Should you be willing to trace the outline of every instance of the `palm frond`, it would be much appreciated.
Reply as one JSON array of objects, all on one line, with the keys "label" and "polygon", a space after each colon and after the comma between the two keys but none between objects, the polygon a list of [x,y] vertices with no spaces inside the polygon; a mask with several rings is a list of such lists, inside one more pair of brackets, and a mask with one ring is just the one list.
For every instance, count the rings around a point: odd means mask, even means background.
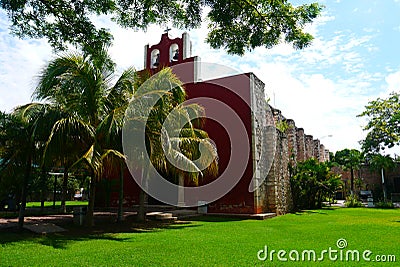
[{"label": "palm frond", "polygon": [[93,127],[78,118],[72,117],[68,117],[59,120],[55,123],[52,129],[46,144],[44,151],[44,158],[51,157],[57,158],[64,159],[64,157],[70,157],[72,161],[73,159],[83,152],[80,151],[86,150],[94,141],[95,133]]}]

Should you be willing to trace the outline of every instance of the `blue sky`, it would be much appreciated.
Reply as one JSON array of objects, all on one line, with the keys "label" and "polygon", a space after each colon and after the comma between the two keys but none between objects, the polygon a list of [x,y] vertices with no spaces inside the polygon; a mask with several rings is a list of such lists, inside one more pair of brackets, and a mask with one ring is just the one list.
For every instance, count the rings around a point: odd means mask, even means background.
[{"label": "blue sky", "polygon": [[[365,120],[355,116],[361,113],[368,101],[381,97],[386,97],[389,93],[400,89],[400,58],[399,54],[400,40],[400,0],[373,1],[369,0],[329,0],[319,2],[325,5],[323,15],[312,24],[307,26],[307,30],[314,35],[315,39],[311,47],[296,52],[288,44],[282,44],[270,50],[258,48],[242,57],[228,55],[222,50],[212,50],[204,41],[207,31],[207,26],[189,32],[193,45],[193,55],[199,55],[203,62],[218,63],[233,67],[242,72],[254,72],[266,85],[266,92],[271,104],[282,111],[284,116],[295,120],[296,126],[304,128],[306,133],[320,139],[332,151],[348,148],[359,148],[358,142],[366,135],[362,130]],[[35,83],[34,77],[39,71],[54,55],[45,40],[21,40],[10,35],[8,30],[9,24],[4,12],[0,9],[0,110],[9,111],[15,106],[29,102]],[[163,31],[160,27],[150,27],[146,33],[123,29],[110,22],[107,17],[97,17],[97,25],[109,28],[114,35],[114,46],[109,50],[120,71],[130,65],[140,70],[143,66],[143,46],[148,43],[157,44]],[[175,37],[181,35],[182,31],[174,29],[169,33]],[[312,2],[299,0],[292,3]]]}]

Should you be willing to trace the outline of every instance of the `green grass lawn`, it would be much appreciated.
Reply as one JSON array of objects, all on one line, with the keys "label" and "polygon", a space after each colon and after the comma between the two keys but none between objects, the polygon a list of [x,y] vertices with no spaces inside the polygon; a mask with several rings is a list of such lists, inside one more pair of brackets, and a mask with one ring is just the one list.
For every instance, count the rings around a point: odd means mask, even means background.
[{"label": "green grass lawn", "polygon": [[[45,208],[43,212],[41,210],[41,202],[27,202],[26,207],[26,211],[25,216],[36,216],[43,215],[58,214],[62,214],[60,208],[61,210],[61,201],[56,201],[55,204],[55,209],[53,209],[53,202],[44,202],[44,206]],[[73,207],[78,206],[86,206],[88,205],[88,201],[66,201],[67,212],[72,212]],[[0,218],[14,218],[18,217],[18,211],[0,211]]]},{"label": "green grass lawn", "polygon": [[[88,201],[66,201],[66,206],[83,206],[88,205]],[[41,202],[27,202],[26,207],[29,208],[40,208],[41,206]],[[44,206],[48,208],[49,207],[53,207],[53,202],[51,201],[46,201],[45,203],[44,201]],[[55,204],[56,208],[60,208],[61,206],[61,201],[56,201]]]},{"label": "green grass lawn", "polygon": [[[354,209],[340,208],[330,210],[326,209],[282,216],[263,221],[253,220],[240,220],[210,217],[203,217],[185,224],[171,225],[165,228],[147,229],[132,228],[130,232],[111,234],[92,234],[83,236],[64,234],[58,234],[43,236],[26,233],[8,233],[0,232],[0,266],[30,266],[34,265],[59,266],[213,266],[244,266],[299,265],[348,266],[371,265],[371,262],[359,261],[361,262],[328,261],[328,254],[323,262],[281,262],[276,259],[276,253],[272,262],[268,259],[264,261],[257,260],[257,252],[267,246],[269,250],[280,250],[291,251],[316,250],[318,258],[321,250],[338,249],[336,243],[338,239],[345,238],[348,246],[342,250],[372,251],[371,260],[377,255],[395,255],[398,263],[400,259],[400,210],[389,210],[358,208]],[[381,266],[394,266],[394,263],[385,263]]]}]

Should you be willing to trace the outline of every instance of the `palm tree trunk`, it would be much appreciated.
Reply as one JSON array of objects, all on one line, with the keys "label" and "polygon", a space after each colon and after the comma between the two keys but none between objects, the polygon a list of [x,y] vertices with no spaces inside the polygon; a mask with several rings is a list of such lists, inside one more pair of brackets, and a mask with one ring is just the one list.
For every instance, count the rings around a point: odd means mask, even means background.
[{"label": "palm tree trunk", "polygon": [[25,213],[27,196],[28,184],[29,179],[30,179],[32,163],[32,157],[29,153],[28,158],[26,164],[27,164],[23,181],[22,191],[21,198],[21,203],[19,211],[18,222],[18,229],[21,230],[22,230],[24,222]]},{"label": "palm tree trunk", "polygon": [[381,168],[381,174],[382,182],[382,186],[384,198],[384,202],[387,202],[387,192],[384,173],[384,168]]},{"label": "palm tree trunk", "polygon": [[118,210],[117,221],[119,222],[123,221],[123,210],[124,192],[124,166],[122,162],[120,165],[120,177],[119,194],[119,201]]},{"label": "palm tree trunk", "polygon": [[148,197],[146,192],[143,189],[143,187],[147,188],[148,176],[148,172],[147,168],[143,168],[142,171],[142,177],[143,181],[141,187],[139,198],[139,206],[138,217],[138,221],[144,222],[146,219],[146,211],[147,201]]},{"label": "palm tree trunk", "polygon": [[45,168],[42,167],[41,176],[41,183],[40,187],[41,187],[40,191],[41,209],[41,213],[45,212],[44,211],[45,193],[47,191],[45,187],[46,185],[46,172]]},{"label": "palm tree trunk", "polygon": [[352,167],[351,168],[351,194],[353,197],[354,193],[354,171]]},{"label": "palm tree trunk", "polygon": [[183,173],[179,173],[178,178],[179,187],[178,188],[178,201],[177,206],[182,207],[185,205],[184,198],[184,175]]},{"label": "palm tree trunk", "polygon": [[67,167],[63,167],[65,168],[64,171],[63,179],[62,190],[61,207],[61,209],[62,213],[66,213],[66,201],[67,195],[68,177],[68,169]]},{"label": "palm tree trunk", "polygon": [[53,191],[53,209],[55,209],[56,205],[56,193],[57,181],[57,177],[58,176],[54,175]]},{"label": "palm tree trunk", "polygon": [[89,228],[90,227],[94,226],[94,212],[95,194],[97,181],[97,177],[94,175],[92,175],[90,186],[89,195],[89,200],[87,212],[86,217],[86,224]]}]

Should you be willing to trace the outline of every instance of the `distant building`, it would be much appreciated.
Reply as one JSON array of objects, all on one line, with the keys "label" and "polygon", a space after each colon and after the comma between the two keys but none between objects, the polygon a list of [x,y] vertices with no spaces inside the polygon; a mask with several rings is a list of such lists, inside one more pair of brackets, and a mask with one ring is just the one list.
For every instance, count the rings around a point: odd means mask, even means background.
[{"label": "distant building", "polygon": [[[360,190],[365,191],[372,191],[373,197],[375,201],[383,199],[383,193],[381,172],[371,170],[369,165],[363,164],[358,170],[354,170],[354,188],[357,194]],[[387,193],[388,198],[396,202],[400,202],[399,195],[400,197],[400,163],[396,163],[396,167],[390,170],[385,170],[384,174]],[[337,195],[337,199],[344,199],[346,195],[350,195],[351,179],[351,174],[349,170],[344,170],[339,167],[333,167],[332,170],[334,172],[341,175],[341,179],[344,184],[343,190],[339,191]],[[394,199],[391,198],[393,194]]]}]

